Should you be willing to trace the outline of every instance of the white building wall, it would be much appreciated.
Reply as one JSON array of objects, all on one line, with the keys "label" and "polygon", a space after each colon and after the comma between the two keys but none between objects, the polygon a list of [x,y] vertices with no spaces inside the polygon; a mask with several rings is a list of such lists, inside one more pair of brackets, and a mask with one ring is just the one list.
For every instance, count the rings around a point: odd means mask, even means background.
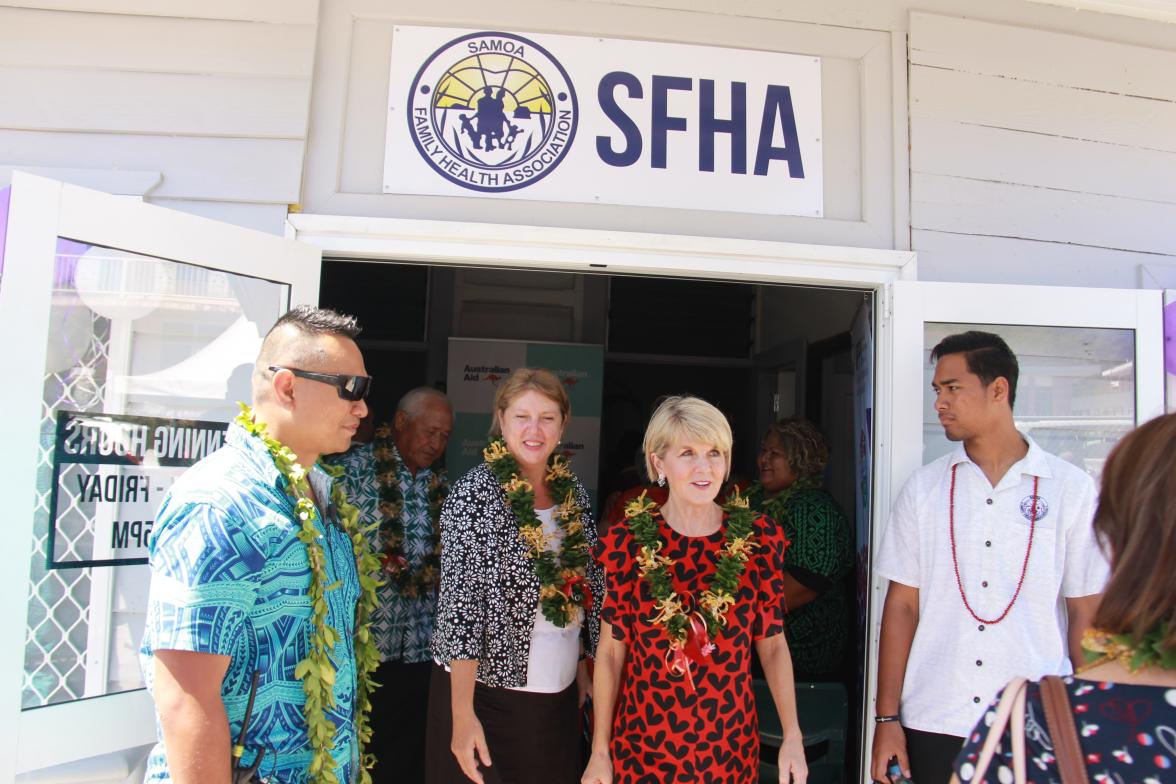
[{"label": "white building wall", "polygon": [[37,2],[0,2],[0,185],[6,184],[14,167],[113,192],[143,196],[149,201],[273,232],[281,232],[288,204],[298,203],[307,129],[318,15],[318,0],[215,1],[193,0],[68,0]]},{"label": "white building wall", "polygon": [[1176,266],[1176,129],[1176,52],[1010,25],[918,13],[911,16],[910,51],[911,211],[913,247],[920,254],[920,278],[987,282],[1062,283],[1131,288],[1141,284],[1141,265]]},{"label": "white building wall", "polygon": [[[515,0],[488,8],[479,0],[389,3],[376,0],[220,0],[0,0],[0,186],[15,167],[277,233],[291,203],[308,212],[646,231],[918,250],[921,279],[1130,287],[1176,285],[1176,236],[1166,229],[1176,215],[1176,24],[1020,0],[928,0],[917,5],[908,0],[728,0]],[[822,57],[825,209],[823,219],[680,210],[383,194],[382,172],[389,58],[394,24],[448,25],[619,37],[814,54]]]}]

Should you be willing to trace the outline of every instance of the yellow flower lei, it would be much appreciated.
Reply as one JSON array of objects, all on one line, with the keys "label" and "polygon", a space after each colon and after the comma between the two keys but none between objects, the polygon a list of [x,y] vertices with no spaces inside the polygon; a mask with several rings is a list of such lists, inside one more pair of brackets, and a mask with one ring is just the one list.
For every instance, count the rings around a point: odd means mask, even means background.
[{"label": "yellow flower lei", "polygon": [[527,557],[533,561],[540,586],[539,601],[544,617],[558,627],[563,628],[581,617],[582,608],[591,607],[592,598],[585,575],[589,557],[589,548],[583,525],[583,508],[577,503],[575,477],[563,455],[552,455],[548,462],[546,479],[558,504],[553,516],[564,533],[558,555],[547,548],[549,540],[534,510],[535,497],[533,485],[519,475],[520,467],[505,445],[502,438],[490,442],[483,452],[484,459],[506,496],[507,504],[517,519],[519,539],[528,547]]},{"label": "yellow flower lei", "polygon": [[[658,506],[643,493],[625,506],[624,515],[638,545],[637,563],[640,577],[646,582],[655,601],[656,615],[648,622],[664,627],[672,648],[685,645],[690,621],[689,597],[680,597],[672,588],[672,571],[676,561],[659,554],[664,545],[659,535],[652,513]],[[747,498],[736,492],[723,507],[728,514],[725,532],[725,544],[717,559],[716,570],[697,602],[709,635],[714,638],[727,624],[727,616],[736,601],[735,595],[747,563],[759,543],[754,539],[753,524],[756,514],[750,510]]]}]

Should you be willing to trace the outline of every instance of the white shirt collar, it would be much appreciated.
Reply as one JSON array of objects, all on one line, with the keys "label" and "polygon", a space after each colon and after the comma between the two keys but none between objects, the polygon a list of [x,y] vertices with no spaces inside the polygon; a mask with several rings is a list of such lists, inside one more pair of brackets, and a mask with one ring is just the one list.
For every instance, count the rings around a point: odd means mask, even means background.
[{"label": "white shirt collar", "polygon": [[[1001,480],[1000,484],[1004,484],[1009,477],[1016,477],[1018,482],[1021,476],[1027,475],[1042,478],[1053,478],[1053,474],[1047,458],[1047,453],[1027,434],[1019,433],[1028,445],[1028,450],[1025,456],[1012,465]],[[970,463],[975,465],[968,455],[962,441],[957,444],[951,455],[950,463],[953,467],[961,463]]]}]

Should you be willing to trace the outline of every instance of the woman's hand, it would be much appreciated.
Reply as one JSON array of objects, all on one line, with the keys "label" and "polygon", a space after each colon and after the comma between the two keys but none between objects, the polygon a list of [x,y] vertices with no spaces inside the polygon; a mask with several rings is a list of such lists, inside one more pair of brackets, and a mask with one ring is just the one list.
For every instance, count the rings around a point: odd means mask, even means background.
[{"label": "woman's hand", "polygon": [[593,684],[592,677],[589,672],[587,660],[582,660],[578,663],[576,679],[578,698],[578,706],[582,708],[592,693]]},{"label": "woman's hand", "polygon": [[451,748],[464,774],[477,784],[484,784],[482,775],[478,769],[479,759],[484,767],[491,767],[491,761],[487,744],[481,723],[472,710],[464,715],[454,715]]},{"label": "woman's hand", "polygon": [[613,780],[613,769],[610,755],[607,749],[593,751],[586,769],[581,780],[581,784],[611,784]]},{"label": "woman's hand", "polygon": [[803,745],[802,736],[798,732],[787,735],[781,745],[778,757],[779,784],[805,784],[807,779],[808,771]]}]

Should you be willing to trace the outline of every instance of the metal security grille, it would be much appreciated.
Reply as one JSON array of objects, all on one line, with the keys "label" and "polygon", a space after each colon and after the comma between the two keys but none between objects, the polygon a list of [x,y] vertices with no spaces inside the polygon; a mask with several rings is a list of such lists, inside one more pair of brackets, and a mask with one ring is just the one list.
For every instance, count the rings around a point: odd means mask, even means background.
[{"label": "metal security grille", "polygon": [[[45,375],[37,472],[34,544],[31,559],[27,632],[22,704],[26,710],[85,697],[87,642],[90,609],[91,569],[47,570],[47,555],[56,414],[59,409],[100,412],[105,391],[111,322],[94,314],[89,347],[74,368]],[[58,496],[58,502],[63,511],[57,519],[56,546],[59,554],[68,553],[81,557],[88,556],[92,538],[85,532],[88,515],[83,513],[75,492],[63,487],[66,497]]]}]

